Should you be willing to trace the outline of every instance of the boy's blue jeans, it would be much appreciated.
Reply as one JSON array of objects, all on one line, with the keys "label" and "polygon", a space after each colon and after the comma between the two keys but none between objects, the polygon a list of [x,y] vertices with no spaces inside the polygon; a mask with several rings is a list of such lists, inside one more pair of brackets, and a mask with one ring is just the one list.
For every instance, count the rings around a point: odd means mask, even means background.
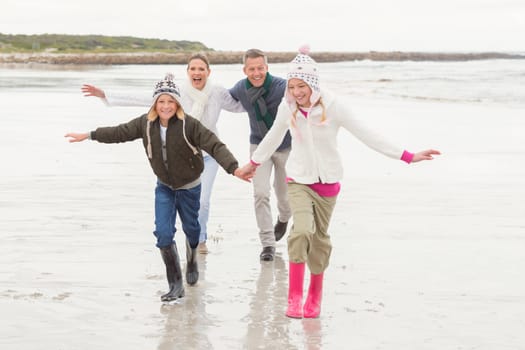
[{"label": "boy's blue jeans", "polygon": [[173,242],[176,229],[175,228],[177,212],[181,221],[182,228],[192,248],[196,247],[199,242],[200,226],[198,216],[200,205],[201,184],[189,189],[184,189],[174,190],[158,181],[155,190],[155,229],[154,234],[157,239],[156,247],[161,248],[170,246]]}]

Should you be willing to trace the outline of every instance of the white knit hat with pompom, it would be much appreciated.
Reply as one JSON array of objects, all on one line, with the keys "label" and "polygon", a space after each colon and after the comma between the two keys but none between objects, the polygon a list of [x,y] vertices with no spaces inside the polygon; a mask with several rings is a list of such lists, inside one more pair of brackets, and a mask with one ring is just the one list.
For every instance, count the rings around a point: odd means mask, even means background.
[{"label": "white knit hat with pompom", "polygon": [[[312,91],[312,94],[310,98],[312,105],[318,101],[320,97],[320,92],[319,77],[317,63],[309,56],[310,48],[308,45],[304,45],[299,48],[299,54],[291,61],[287,75],[287,81],[293,78],[301,79],[308,84]],[[296,100],[289,94],[287,89],[285,94],[288,102],[292,104]]]}]

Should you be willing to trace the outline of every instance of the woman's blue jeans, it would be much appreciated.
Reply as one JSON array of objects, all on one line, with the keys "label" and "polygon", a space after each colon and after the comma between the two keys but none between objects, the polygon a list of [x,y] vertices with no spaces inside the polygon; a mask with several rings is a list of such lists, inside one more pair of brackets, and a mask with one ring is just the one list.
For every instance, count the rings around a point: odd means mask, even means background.
[{"label": "woman's blue jeans", "polygon": [[176,228],[176,218],[177,212],[181,221],[182,228],[192,248],[196,247],[199,242],[200,226],[198,216],[200,205],[201,184],[189,189],[184,189],[174,190],[158,181],[155,190],[155,229],[154,234],[157,239],[156,247],[161,248],[169,246],[173,243]]}]

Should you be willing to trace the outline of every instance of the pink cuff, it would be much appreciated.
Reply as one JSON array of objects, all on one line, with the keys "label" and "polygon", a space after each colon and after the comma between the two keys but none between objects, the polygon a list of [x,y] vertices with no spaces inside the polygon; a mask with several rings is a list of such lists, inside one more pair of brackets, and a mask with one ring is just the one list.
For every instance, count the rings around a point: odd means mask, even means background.
[{"label": "pink cuff", "polygon": [[414,154],[409,152],[405,150],[402,155],[400,159],[403,161],[405,161],[407,163],[411,163],[413,159],[414,155]]},{"label": "pink cuff", "polygon": [[254,166],[258,167],[260,164],[261,163],[257,163],[252,160],[250,160],[250,163]]}]

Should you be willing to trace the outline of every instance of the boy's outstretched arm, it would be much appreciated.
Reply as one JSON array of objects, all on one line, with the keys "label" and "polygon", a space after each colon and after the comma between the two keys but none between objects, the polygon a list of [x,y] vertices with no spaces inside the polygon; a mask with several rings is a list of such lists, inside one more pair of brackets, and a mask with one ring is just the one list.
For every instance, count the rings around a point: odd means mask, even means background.
[{"label": "boy's outstretched arm", "polygon": [[64,135],[64,137],[66,137],[70,143],[75,142],[81,142],[89,138],[89,133],[77,133],[71,132]]}]

